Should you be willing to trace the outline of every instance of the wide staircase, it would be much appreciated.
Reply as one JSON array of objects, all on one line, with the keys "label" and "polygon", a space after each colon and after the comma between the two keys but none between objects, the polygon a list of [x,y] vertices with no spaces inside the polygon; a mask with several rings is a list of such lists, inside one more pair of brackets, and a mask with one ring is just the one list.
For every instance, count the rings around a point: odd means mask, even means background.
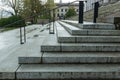
[{"label": "wide staircase", "polygon": [[115,30],[115,26],[113,24],[101,23],[94,23],[86,22],[83,24],[79,24],[75,21],[70,21],[64,20],[66,21],[59,21],[55,22],[55,34],[51,34],[47,37],[46,38],[43,43],[40,47],[40,53],[42,53],[42,58],[38,55],[34,55],[30,57],[19,57],[19,64],[21,65],[16,72],[16,79],[21,80],[70,80],[116,80],[120,80],[120,32],[119,30]]}]

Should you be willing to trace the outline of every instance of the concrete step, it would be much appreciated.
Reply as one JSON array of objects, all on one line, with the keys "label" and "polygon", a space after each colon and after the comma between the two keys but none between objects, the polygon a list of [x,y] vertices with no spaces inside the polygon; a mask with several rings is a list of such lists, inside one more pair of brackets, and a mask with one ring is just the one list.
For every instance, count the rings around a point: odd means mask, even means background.
[{"label": "concrete step", "polygon": [[63,26],[61,26],[58,22],[56,23],[57,27],[57,39],[59,43],[64,42],[75,42],[75,37],[71,35],[67,32]]},{"label": "concrete step", "polygon": [[97,29],[110,30],[115,30],[115,25],[114,24],[106,23],[98,23],[86,22],[82,23],[84,24],[79,24],[78,21],[75,21],[65,20],[63,21],[71,25],[75,26],[79,28],[86,29]]},{"label": "concrete step", "polygon": [[23,64],[25,65],[21,65],[16,72],[16,79],[21,80],[32,80],[36,79],[37,80],[42,80],[40,79],[44,80],[47,79],[52,80],[57,79],[55,80],[60,79],[58,80],[65,79],[63,80],[70,79],[68,80],[75,79],[88,79],[86,80],[91,79],[98,80],[96,79],[113,80],[117,79],[119,80],[120,78],[120,65],[118,64],[41,64],[37,65],[33,64],[29,65],[25,64],[27,65]]},{"label": "concrete step", "polygon": [[43,52],[45,51],[43,50],[54,51],[59,51],[60,49],[60,43],[57,42],[57,38],[56,34],[52,34],[47,37],[45,39],[43,43],[40,47],[42,49],[39,49]]},{"label": "concrete step", "polygon": [[77,36],[71,35],[62,27],[64,26],[62,26],[58,23],[56,23],[57,27],[57,33],[58,37],[57,35],[58,41],[60,43],[70,43],[68,42],[73,43],[87,42],[109,42],[107,43],[112,42],[120,42],[120,36]]},{"label": "concrete step", "polygon": [[97,63],[95,64],[102,63],[120,63],[120,56],[119,52],[78,52],[80,53],[74,52],[60,52],[62,53],[58,52],[51,52],[47,53],[44,53],[42,59],[42,63],[46,64],[45,63],[57,64],[70,63],[70,64],[73,63],[73,64],[78,63],[90,63],[94,64]]},{"label": "concrete step", "polygon": [[[37,56],[25,57],[19,58],[20,60],[19,59],[19,64],[68,64],[66,63],[70,64],[68,63],[72,64],[71,63],[75,64],[78,63],[76,64],[81,63],[87,63],[94,64],[109,63],[113,63],[117,64],[115,63],[120,63],[120,56],[119,52],[52,52],[46,53],[47,52],[43,53],[42,57]],[[24,63],[23,61],[24,59]]]},{"label": "concrete step", "polygon": [[89,42],[94,43],[94,42],[98,43],[102,42],[100,43],[119,43],[120,41],[120,36],[73,36],[62,34],[58,36],[58,42],[61,43],[83,43],[81,42],[85,43]]},{"label": "concrete step", "polygon": [[72,35],[83,35],[81,36],[85,35],[96,36],[120,36],[120,30],[104,30],[90,29],[81,29],[71,25],[63,22],[58,22]]},{"label": "concrete step", "polygon": [[105,51],[103,52],[112,51],[113,52],[120,51],[120,44],[118,43],[58,43],[57,40],[57,36],[54,34],[50,35],[48,35],[50,36],[46,38],[41,46],[41,51],[44,52],[61,52],[72,51],[73,53],[73,51],[77,52],[86,51],[95,51],[93,52],[100,51]]},{"label": "concrete step", "polygon": [[42,63],[41,59],[42,61],[42,53],[29,53],[25,56],[22,56],[18,57],[18,63],[21,64],[33,64]]},{"label": "concrete step", "polygon": [[88,51],[93,52],[99,52],[97,51],[104,52],[114,52],[118,51],[116,52],[120,51],[120,44],[118,43],[63,43],[65,44],[62,43],[58,45],[58,43],[56,44],[52,44],[52,40],[50,43],[41,45],[41,51],[44,52],[52,52],[50,51],[55,52],[70,52],[68,51],[73,52],[77,52],[86,51],[84,52]]}]

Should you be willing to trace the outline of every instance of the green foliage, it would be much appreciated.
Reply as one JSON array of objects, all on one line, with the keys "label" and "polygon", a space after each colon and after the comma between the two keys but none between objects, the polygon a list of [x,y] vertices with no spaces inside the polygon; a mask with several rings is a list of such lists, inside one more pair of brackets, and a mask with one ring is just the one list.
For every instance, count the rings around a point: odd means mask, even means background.
[{"label": "green foliage", "polygon": [[52,19],[53,15],[53,11],[49,12],[48,11],[49,11],[55,8],[56,6],[54,2],[54,0],[47,0],[46,4],[43,6],[45,7],[44,10],[48,10],[47,11],[47,13],[43,14],[43,17],[46,19]]},{"label": "green foliage", "polygon": [[75,16],[77,14],[74,8],[72,7],[71,6],[65,15],[66,18],[68,18],[72,16]]},{"label": "green foliage", "polygon": [[41,14],[39,13],[43,12],[44,6],[42,5],[42,1],[40,0],[23,0],[23,9],[21,15],[25,18],[30,18],[27,20],[33,22],[31,23],[36,23],[36,19],[37,20],[39,15],[37,14]]},{"label": "green foliage", "polygon": [[12,16],[8,18],[4,18],[0,19],[0,27],[16,27],[25,26],[25,22],[23,18],[20,16]]}]

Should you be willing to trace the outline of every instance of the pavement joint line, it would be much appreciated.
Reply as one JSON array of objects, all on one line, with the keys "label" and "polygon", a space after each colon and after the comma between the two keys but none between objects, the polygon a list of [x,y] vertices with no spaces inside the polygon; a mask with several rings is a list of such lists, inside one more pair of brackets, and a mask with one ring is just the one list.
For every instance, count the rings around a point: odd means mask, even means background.
[{"label": "pavement joint line", "polygon": [[23,65],[21,64],[19,64],[19,65],[15,72],[15,80],[17,80],[17,73],[18,69]]},{"label": "pavement joint line", "polygon": [[41,58],[41,63],[43,63],[43,57],[45,56],[42,56],[46,53],[44,52],[40,52],[42,53]]}]

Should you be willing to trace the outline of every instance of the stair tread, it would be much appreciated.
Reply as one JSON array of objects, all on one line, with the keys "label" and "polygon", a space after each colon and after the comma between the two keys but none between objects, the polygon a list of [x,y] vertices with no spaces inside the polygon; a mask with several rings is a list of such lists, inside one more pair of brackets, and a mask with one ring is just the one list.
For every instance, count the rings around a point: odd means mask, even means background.
[{"label": "stair tread", "polygon": [[[83,24],[86,25],[96,25],[94,24],[98,25],[96,24],[101,25],[114,25],[110,23],[98,23],[88,22],[84,21]],[[63,21],[73,23],[79,24],[78,21],[66,20],[61,20]]]},{"label": "stair tread", "polygon": [[52,58],[57,57],[120,57],[120,56],[119,52],[48,52],[50,53],[45,52],[43,55],[43,57],[54,57]]},{"label": "stair tread", "polygon": [[21,65],[19,69],[18,68],[17,72],[34,72],[32,73],[37,72],[120,72],[120,64],[28,64],[30,65],[26,64],[22,64],[24,65]]},{"label": "stair tread", "polygon": [[61,43],[61,46],[120,46],[120,43]]}]

